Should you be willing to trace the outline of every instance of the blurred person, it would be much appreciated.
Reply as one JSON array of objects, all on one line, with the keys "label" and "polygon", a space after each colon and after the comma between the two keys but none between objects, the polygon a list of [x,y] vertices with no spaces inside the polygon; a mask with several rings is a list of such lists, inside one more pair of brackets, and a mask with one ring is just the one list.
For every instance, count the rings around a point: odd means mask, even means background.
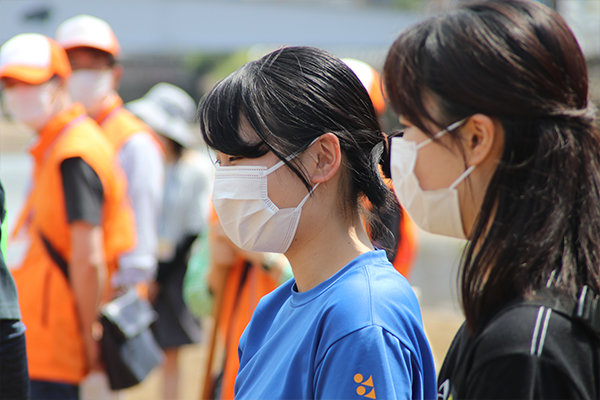
[{"label": "blurred person", "polygon": [[[199,114],[201,129],[206,143],[217,151],[217,165],[213,193],[213,203],[224,231],[234,243],[245,250],[285,253],[295,277],[261,299],[239,342],[240,365],[235,384],[235,398],[433,398],[435,394],[435,372],[431,352],[424,333],[418,302],[407,280],[394,269],[383,250],[375,250],[363,224],[362,197],[368,197],[374,208],[390,206],[392,194],[379,176],[378,163],[384,137],[368,94],[358,78],[342,61],[321,50],[309,47],[285,47],[245,65],[216,85],[201,103]],[[381,221],[371,218],[372,236],[377,239]]]},{"label": "blurred person", "polygon": [[209,350],[216,354],[217,342],[222,344],[223,359],[218,360],[216,376],[213,376],[212,368],[215,363],[211,356],[207,360],[207,378],[205,378],[204,398],[233,399],[235,380],[239,367],[238,346],[241,335],[248,324],[260,299],[286,281],[291,277],[289,264],[284,255],[272,253],[245,251],[232,242],[225,233],[213,208],[210,223],[209,235],[210,263],[207,275],[208,287],[213,298],[213,320],[215,324],[215,330],[211,339]]},{"label": "blurred person", "polygon": [[7,229],[5,202],[5,191],[0,181],[0,400],[29,399],[29,379],[27,363],[25,331],[25,327],[21,319],[16,288],[14,281],[5,263],[7,236]]},{"label": "blurred person", "polygon": [[419,226],[433,233],[468,239],[459,275],[461,299],[466,321],[454,338],[438,377],[438,399],[479,398],[525,398],[600,399],[600,311],[598,307],[600,284],[600,147],[595,107],[590,102],[585,58],[571,30],[559,14],[536,1],[505,0],[473,2],[409,28],[399,36],[389,51],[384,69],[384,81],[389,100],[405,126],[403,136],[391,138],[391,174],[398,199]]},{"label": "blurred person", "polygon": [[17,251],[10,266],[17,286],[23,321],[27,327],[26,344],[33,399],[79,399],[79,384],[89,371],[100,367],[96,324],[100,301],[107,298],[107,279],[116,269],[118,256],[134,244],[134,225],[132,212],[126,200],[125,183],[122,173],[116,166],[116,156],[114,150],[96,123],[87,116],[82,105],[71,103],[66,86],[71,70],[65,52],[55,41],[40,34],[20,34],[7,41],[0,49],[0,82],[2,86],[3,103],[8,113],[15,120],[37,132],[37,140],[30,150],[34,163],[32,180],[27,199],[9,242]]},{"label": "blurred person", "polygon": [[189,127],[194,118],[196,103],[183,89],[165,82],[161,82],[152,87],[143,97],[127,104],[127,108],[152,128],[161,138],[165,152],[165,183],[161,215],[158,226],[159,251],[158,256],[159,263],[155,282],[150,287],[150,298],[159,317],[152,327],[156,340],[165,351],[165,362],[163,366],[164,386],[163,399],[178,399],[179,370],[178,365],[179,349],[185,345],[199,342],[201,338],[201,325],[189,310],[184,301],[182,290],[183,281],[194,242],[202,235],[206,236],[212,167],[192,148],[196,141]]},{"label": "blurred person", "polygon": [[[386,225],[392,233],[385,242],[376,243],[376,247],[385,249],[389,260],[400,273],[410,280],[410,275],[416,255],[418,246],[418,233],[417,228],[404,209],[396,202],[390,210],[386,210],[384,214],[379,217]],[[357,76],[369,94],[378,118],[383,121],[383,117],[387,109],[382,88],[382,83],[380,74],[372,66],[361,60],[350,58],[343,58],[342,61],[348,65]],[[393,185],[391,179],[384,177],[384,181],[389,188],[393,191]],[[370,208],[370,204],[366,201],[365,206]]]},{"label": "blurred person", "polygon": [[83,104],[87,112],[101,127],[117,152],[120,164],[127,178],[127,192],[134,210],[137,236],[135,249],[120,257],[118,274],[114,278],[113,284],[118,287],[130,287],[138,284],[151,282],[155,276],[157,264],[157,227],[163,191],[163,151],[159,140],[149,127],[123,107],[123,101],[116,91],[122,75],[122,67],[117,62],[120,52],[119,43],[111,28],[105,21],[89,15],[78,15],[64,21],[57,29],[55,36],[56,40],[67,52],[73,73],[68,82],[68,90],[74,100]]}]

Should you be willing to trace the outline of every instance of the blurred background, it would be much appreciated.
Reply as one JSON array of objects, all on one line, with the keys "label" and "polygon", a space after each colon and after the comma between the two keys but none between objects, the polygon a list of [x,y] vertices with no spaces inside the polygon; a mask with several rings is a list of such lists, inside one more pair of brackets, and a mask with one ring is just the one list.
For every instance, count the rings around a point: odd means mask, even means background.
[{"label": "blurred background", "polygon": [[[119,92],[126,102],[140,97],[157,82],[166,81],[182,87],[197,101],[218,81],[245,63],[283,45],[311,45],[325,49],[340,57],[351,57],[365,61],[380,71],[389,46],[403,29],[459,2],[454,0],[241,0],[206,1],[200,0],[109,0],[95,1],[73,0],[0,0],[0,45],[17,33],[36,32],[53,37],[58,24],[72,16],[84,13],[104,19],[111,25],[122,47],[121,63],[125,68]],[[420,230],[418,254],[410,282],[418,289],[426,327],[438,364],[442,360],[451,339],[462,320],[456,289],[457,268],[464,242],[428,234]],[[13,222],[24,198],[30,170],[30,163],[27,148],[34,138],[33,133],[10,122],[0,112],[0,177],[7,191],[9,227]],[[600,105],[600,0],[548,0],[543,2],[563,15],[576,35],[586,55],[591,81],[592,100]],[[184,398],[197,398],[203,367],[203,346],[199,345],[189,349],[182,358]],[[124,394],[129,399],[156,398],[161,383],[158,376],[152,376],[147,381]],[[390,112],[385,121],[387,130],[394,127],[395,117]]]}]

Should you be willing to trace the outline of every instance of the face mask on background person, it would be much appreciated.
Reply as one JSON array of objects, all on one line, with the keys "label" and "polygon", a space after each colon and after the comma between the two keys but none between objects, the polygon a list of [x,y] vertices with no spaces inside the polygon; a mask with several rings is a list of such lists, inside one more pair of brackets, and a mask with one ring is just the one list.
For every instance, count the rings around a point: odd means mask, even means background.
[{"label": "face mask on background person", "polygon": [[101,70],[85,69],[80,69],[72,72],[67,85],[68,90],[71,97],[74,102],[82,103],[86,109],[89,115],[94,116],[101,110],[103,102],[108,95],[113,91],[113,77],[112,70],[108,69]]},{"label": "face mask on background person", "polygon": [[[422,190],[414,171],[418,150],[432,142],[432,137],[418,144],[400,137],[392,137],[390,166],[393,184],[398,200],[418,226],[431,233],[465,239],[465,235],[462,223],[460,206],[456,187],[473,171],[474,165],[468,168],[447,188],[432,190]],[[437,133],[433,138],[438,138],[462,125],[467,120],[465,119],[452,124],[445,129]]]},{"label": "face mask on background person", "polygon": [[225,233],[239,247],[248,251],[283,253],[287,251],[295,235],[303,206],[318,184],[303,198],[297,207],[280,209],[268,198],[267,177],[283,165],[284,161],[280,161],[268,169],[263,166],[229,166],[216,168],[213,192],[213,204]]},{"label": "face mask on background person", "polygon": [[4,106],[8,114],[15,120],[28,126],[37,131],[41,129],[59,110],[60,105],[58,95],[59,82],[54,79],[39,85],[17,85],[13,87],[3,89],[3,96]]}]

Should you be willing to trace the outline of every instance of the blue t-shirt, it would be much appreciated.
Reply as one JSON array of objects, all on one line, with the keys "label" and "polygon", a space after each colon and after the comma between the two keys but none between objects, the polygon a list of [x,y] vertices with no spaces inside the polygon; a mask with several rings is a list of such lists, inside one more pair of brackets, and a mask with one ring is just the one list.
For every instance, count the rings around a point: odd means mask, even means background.
[{"label": "blue t-shirt", "polygon": [[418,302],[407,280],[392,267],[383,251],[372,251],[357,257],[333,276],[312,289],[301,293],[297,292],[293,278],[261,300],[240,340],[239,349],[240,365],[235,385],[236,399],[309,399],[333,398],[340,399],[433,399],[436,395],[435,368],[430,348],[425,336]]}]

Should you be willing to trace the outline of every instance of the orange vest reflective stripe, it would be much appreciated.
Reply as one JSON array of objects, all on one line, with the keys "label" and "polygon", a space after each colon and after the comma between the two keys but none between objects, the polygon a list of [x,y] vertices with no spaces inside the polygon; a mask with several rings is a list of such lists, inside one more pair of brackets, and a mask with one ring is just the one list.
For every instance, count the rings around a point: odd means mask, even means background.
[{"label": "orange vest reflective stripe", "polygon": [[152,137],[163,153],[163,146],[158,137],[149,126],[144,123],[130,112],[123,107],[123,100],[116,94],[107,102],[108,106],[97,115],[95,119],[102,129],[110,142],[117,151],[122,147],[133,134],[141,132],[148,132]]},{"label": "orange vest reflective stripe", "polygon": [[88,372],[74,297],[68,282],[63,273],[53,261],[40,238],[42,233],[64,260],[69,260],[71,252],[70,227],[67,218],[60,165],[67,158],[80,157],[96,172],[103,186],[103,201],[101,214],[105,257],[110,272],[115,271],[117,256],[134,245],[134,225],[133,214],[126,200],[126,187],[124,177],[116,165],[115,152],[95,122],[86,116],[82,106],[74,105],[51,120],[40,132],[38,143],[30,150],[34,159],[33,182],[25,210],[29,216],[26,226],[20,226],[21,230],[29,236],[30,246],[21,265],[12,271],[18,288],[20,305],[27,332],[26,337],[29,371],[31,379],[79,383]]}]

